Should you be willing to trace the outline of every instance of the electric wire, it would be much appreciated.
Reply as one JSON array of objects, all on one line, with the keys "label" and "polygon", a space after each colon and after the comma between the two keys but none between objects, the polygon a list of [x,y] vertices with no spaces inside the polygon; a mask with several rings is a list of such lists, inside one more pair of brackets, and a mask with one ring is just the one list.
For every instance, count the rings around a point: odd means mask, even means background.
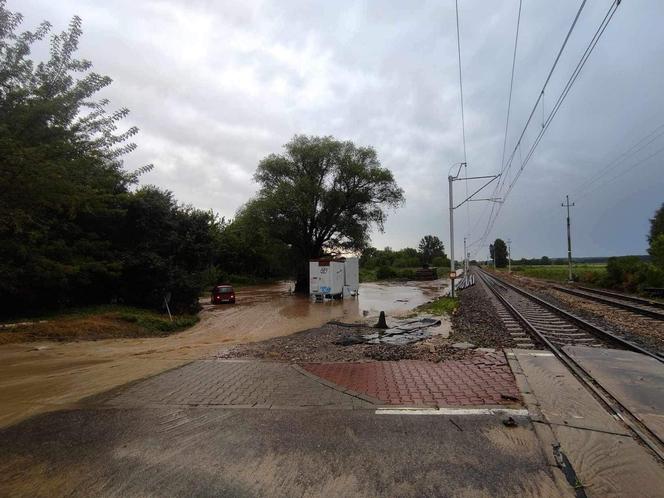
[{"label": "electric wire", "polygon": [[[597,182],[605,178],[606,174],[622,164],[621,159],[633,156],[646,148],[664,135],[664,123],[661,124],[626,150],[617,156],[599,171],[589,177],[585,180],[575,189],[571,195],[578,196],[578,194],[585,192],[590,187]],[[647,140],[647,143],[642,143]]]},{"label": "electric wire", "polygon": [[516,60],[518,43],[520,23],[522,7],[522,0],[519,0],[519,5],[517,17],[516,31],[514,45],[512,63],[511,73],[508,96],[508,102],[504,138],[501,165],[501,171],[504,166],[507,142],[508,130],[511,107],[513,87]]},{"label": "electric wire", "polygon": [[655,157],[664,152],[664,147],[661,147],[650,155],[635,162],[615,176],[602,183],[595,183],[595,186],[589,190],[582,191],[587,195],[591,194],[595,191],[600,187],[605,187],[609,184],[618,179],[622,177],[647,161]]},{"label": "electric wire", "polygon": [[[497,209],[493,209],[481,239],[481,247],[486,240],[502,210],[503,205],[519,178],[525,167],[531,159],[534,152],[578,77],[620,4],[620,0],[614,0],[596,31],[555,103],[538,134],[528,151],[525,158],[521,160],[521,165],[518,172],[510,183]],[[519,151],[526,131],[539,102],[543,97],[545,88],[559,60],[565,46],[584,6],[585,0],[576,15],[548,76],[518,141],[507,163],[501,170],[501,183],[495,188],[502,189],[506,183],[507,173],[510,169],[517,151]]]}]

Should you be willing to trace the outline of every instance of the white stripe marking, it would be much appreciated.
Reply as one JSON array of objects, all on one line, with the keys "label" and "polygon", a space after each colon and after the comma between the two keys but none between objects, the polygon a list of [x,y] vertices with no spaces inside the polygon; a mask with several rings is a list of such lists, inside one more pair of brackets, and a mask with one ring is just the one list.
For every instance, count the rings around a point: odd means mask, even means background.
[{"label": "white stripe marking", "polygon": [[440,408],[425,408],[421,409],[415,408],[387,408],[377,409],[375,415],[488,415],[501,414],[517,416],[529,416],[528,409],[513,409],[491,408],[458,408],[442,407]]}]

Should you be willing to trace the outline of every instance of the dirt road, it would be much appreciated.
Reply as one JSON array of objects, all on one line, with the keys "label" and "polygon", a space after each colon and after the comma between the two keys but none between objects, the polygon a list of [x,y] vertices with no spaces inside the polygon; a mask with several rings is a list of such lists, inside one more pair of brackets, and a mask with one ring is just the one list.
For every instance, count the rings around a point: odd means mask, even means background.
[{"label": "dirt road", "polygon": [[59,343],[50,342],[11,344],[0,347],[0,427],[10,425],[29,416],[74,405],[80,399],[141,378],[175,367],[218,351],[224,346],[276,337],[319,326],[332,319],[354,320],[366,315],[374,315],[383,310],[390,314],[405,312],[441,294],[443,281],[401,284],[362,284],[359,298],[314,305],[305,297],[290,295],[288,283],[243,288],[237,291],[238,304],[234,306],[204,306],[199,324],[186,331],[164,338],[128,339]]}]

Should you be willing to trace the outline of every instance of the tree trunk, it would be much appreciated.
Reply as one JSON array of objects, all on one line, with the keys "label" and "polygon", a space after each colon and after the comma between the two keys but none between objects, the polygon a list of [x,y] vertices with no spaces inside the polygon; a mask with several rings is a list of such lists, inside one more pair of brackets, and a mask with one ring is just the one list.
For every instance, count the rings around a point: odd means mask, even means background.
[{"label": "tree trunk", "polygon": [[296,282],[294,292],[301,294],[308,294],[309,290],[309,265],[308,261],[306,261],[297,265],[297,271]]},{"label": "tree trunk", "polygon": [[306,294],[309,292],[309,287],[308,276],[307,272],[301,273],[303,272],[298,272],[294,291],[295,293]]}]

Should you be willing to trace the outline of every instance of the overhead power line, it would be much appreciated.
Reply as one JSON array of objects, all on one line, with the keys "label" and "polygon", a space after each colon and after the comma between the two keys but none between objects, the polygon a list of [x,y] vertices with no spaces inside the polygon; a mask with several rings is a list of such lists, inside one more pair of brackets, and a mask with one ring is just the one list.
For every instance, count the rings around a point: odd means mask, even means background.
[{"label": "overhead power line", "polygon": [[501,171],[504,166],[509,122],[511,107],[512,95],[517,51],[519,32],[522,4],[522,0],[520,0],[517,17],[516,31],[514,45],[512,63],[510,82],[509,88],[508,101],[505,129],[503,148],[501,164]]},{"label": "overhead power line", "polygon": [[[521,174],[532,157],[537,146],[546,132],[583,68],[620,4],[620,0],[614,0],[594,34],[550,112],[544,121],[538,134],[525,156],[521,161],[521,166],[502,197],[504,202],[493,208],[482,236],[480,246],[483,246],[495,223],[507,198],[513,189]],[[503,189],[507,181],[508,174],[517,152],[521,153],[522,139],[543,96],[546,87],[574,28],[581,12],[586,2],[584,1],[581,5],[570,28],[539,95],[514,149],[511,154],[509,159],[501,170],[501,180],[494,195]]]},{"label": "overhead power line", "polygon": [[573,195],[575,196],[586,191],[591,186],[605,178],[607,173],[624,163],[624,159],[633,156],[646,148],[664,135],[664,123],[662,123],[626,150],[607,163],[605,167],[592,175],[581,183],[574,191]]},{"label": "overhead power line", "polygon": [[[466,142],[465,131],[465,123],[464,100],[463,94],[462,71],[460,37],[459,11],[458,0],[455,0],[456,24],[457,39],[458,57],[459,77],[460,98],[461,108],[462,132],[463,152],[464,161],[463,164],[464,168],[465,184],[466,197],[468,197],[468,185],[467,162]],[[468,204],[466,207],[466,216],[467,220],[466,227],[466,233],[469,238],[470,234],[468,231],[470,227],[470,209]]]},{"label": "overhead power line", "polygon": [[457,38],[458,56],[459,78],[460,96],[461,108],[462,130],[463,151],[464,157],[464,163],[467,163],[466,149],[465,126],[464,101],[463,93],[462,74],[461,56],[460,39],[459,17],[459,13],[458,0],[455,0],[456,16],[456,26]]}]

